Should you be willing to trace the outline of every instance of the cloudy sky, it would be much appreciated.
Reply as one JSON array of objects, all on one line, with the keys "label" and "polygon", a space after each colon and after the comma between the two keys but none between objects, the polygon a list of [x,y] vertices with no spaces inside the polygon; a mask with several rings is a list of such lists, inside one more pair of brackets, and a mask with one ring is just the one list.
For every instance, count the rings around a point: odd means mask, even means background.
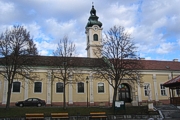
[{"label": "cloudy sky", "polygon": [[95,1],[89,0],[0,0],[0,33],[4,32],[7,29],[15,25],[23,25],[29,31],[35,42],[38,48],[40,55],[52,55],[52,51],[54,51],[57,45],[59,39],[63,38],[66,34],[76,45],[78,57],[86,57],[86,42],[85,27],[88,21],[90,15],[90,11],[92,7],[92,1],[95,7],[97,16],[99,16],[99,21],[103,22],[103,32],[105,32],[111,27],[115,25],[119,25],[124,27],[130,33],[133,40],[138,47],[138,55],[143,58],[147,59],[158,60],[167,60],[180,59],[180,0],[93,0]]}]

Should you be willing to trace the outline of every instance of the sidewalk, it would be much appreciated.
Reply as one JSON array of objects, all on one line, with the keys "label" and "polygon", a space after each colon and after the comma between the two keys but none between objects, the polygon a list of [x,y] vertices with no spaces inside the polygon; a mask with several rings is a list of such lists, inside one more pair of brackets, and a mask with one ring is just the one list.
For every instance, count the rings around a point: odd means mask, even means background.
[{"label": "sidewalk", "polygon": [[179,110],[180,106],[177,106],[177,107],[173,105],[158,105],[160,106],[155,106],[156,109],[160,111],[161,111],[162,114],[165,120],[167,119],[168,120],[180,120],[180,108]]}]

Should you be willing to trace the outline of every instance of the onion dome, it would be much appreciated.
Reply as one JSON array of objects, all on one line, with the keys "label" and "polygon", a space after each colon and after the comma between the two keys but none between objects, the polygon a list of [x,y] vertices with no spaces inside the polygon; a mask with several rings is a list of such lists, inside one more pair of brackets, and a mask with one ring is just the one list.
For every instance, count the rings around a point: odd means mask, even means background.
[{"label": "onion dome", "polygon": [[90,16],[88,20],[88,22],[86,26],[86,29],[88,27],[92,27],[94,25],[98,25],[101,29],[102,24],[99,20],[98,22],[98,18],[100,17],[96,16],[96,10],[94,9],[94,5],[92,5],[92,8],[90,12]]}]

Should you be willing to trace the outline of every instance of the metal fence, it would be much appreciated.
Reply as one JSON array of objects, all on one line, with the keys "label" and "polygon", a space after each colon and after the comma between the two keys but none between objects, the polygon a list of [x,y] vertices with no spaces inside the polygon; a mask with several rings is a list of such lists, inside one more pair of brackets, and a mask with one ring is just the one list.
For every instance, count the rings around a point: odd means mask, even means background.
[{"label": "metal fence", "polygon": [[[107,115],[107,118],[91,119],[90,116],[69,116],[69,119],[51,119],[51,117],[44,117],[44,119],[42,120],[123,120],[127,119],[134,120],[146,120],[150,119],[155,120],[160,120],[161,118],[161,116],[159,115],[149,115],[151,114],[147,115],[139,115],[136,114],[132,115]],[[25,120],[25,117],[11,117],[9,118],[0,118],[0,120]],[[39,120],[41,119],[36,119]]]}]

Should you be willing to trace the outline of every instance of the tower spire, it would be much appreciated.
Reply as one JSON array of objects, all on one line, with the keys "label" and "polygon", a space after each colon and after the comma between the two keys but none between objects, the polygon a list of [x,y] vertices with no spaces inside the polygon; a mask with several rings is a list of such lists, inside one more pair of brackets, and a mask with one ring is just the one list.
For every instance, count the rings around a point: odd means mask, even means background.
[{"label": "tower spire", "polygon": [[96,11],[94,7],[94,2],[92,2],[92,8],[90,12],[90,16],[88,20],[88,22],[86,26],[86,29],[88,27],[92,27],[94,25],[98,25],[101,29],[102,23],[99,21],[98,20],[99,17],[96,15]]},{"label": "tower spire", "polygon": [[92,2],[92,9],[90,11],[90,16],[88,20],[88,22],[85,28],[86,30],[85,32],[87,36],[86,38],[87,44],[86,51],[87,49],[87,57],[94,58],[99,58],[101,57],[101,53],[98,50],[102,48],[101,42],[102,40],[102,23],[99,21],[98,20],[99,17],[96,15],[96,11],[94,7],[94,2]]}]

